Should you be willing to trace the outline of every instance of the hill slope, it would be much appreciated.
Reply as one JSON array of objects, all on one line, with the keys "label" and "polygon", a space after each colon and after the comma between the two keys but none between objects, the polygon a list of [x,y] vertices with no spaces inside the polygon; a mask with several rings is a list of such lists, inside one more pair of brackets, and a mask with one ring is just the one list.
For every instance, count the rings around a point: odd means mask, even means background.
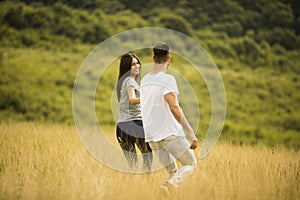
[{"label": "hill slope", "polygon": [[[6,1],[0,2],[0,54],[0,121],[31,121],[65,123],[72,123],[72,95],[73,83],[80,65],[83,60],[94,46],[110,36],[117,33],[131,28],[151,26],[171,28],[189,35],[206,48],[220,69],[225,84],[227,97],[227,116],[222,137],[234,143],[253,143],[262,142],[269,145],[284,144],[290,147],[300,148],[300,112],[299,108],[300,96],[298,92],[300,87],[300,64],[298,60],[300,49],[299,36],[300,30],[299,5],[298,1],[261,1],[250,4],[245,0],[215,2],[203,1],[188,1],[178,0],[172,4],[161,2],[157,5],[152,1],[133,3],[129,0],[111,1],[94,0],[76,1],[27,1]],[[197,94],[205,103],[200,105],[201,109],[201,120],[199,125],[198,136],[205,134],[210,118],[210,98],[204,86],[199,89]],[[117,71],[117,63],[113,63],[112,70],[107,72],[108,85],[114,85]],[[111,126],[115,124],[109,109],[106,115],[101,115],[101,119],[104,124]],[[182,71],[183,75],[197,88],[199,84],[192,74]],[[110,106],[110,99],[96,99],[96,106],[100,109],[106,105]],[[151,61],[150,54],[139,54],[143,61]],[[113,88],[101,91],[105,96],[110,96]],[[181,63],[179,59],[174,59],[174,65],[184,66],[188,63]]]}]

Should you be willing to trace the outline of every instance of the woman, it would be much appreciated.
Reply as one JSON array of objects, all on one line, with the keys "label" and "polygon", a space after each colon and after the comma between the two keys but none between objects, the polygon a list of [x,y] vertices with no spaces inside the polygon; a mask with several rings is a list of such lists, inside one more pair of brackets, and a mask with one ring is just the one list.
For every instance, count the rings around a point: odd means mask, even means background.
[{"label": "woman", "polygon": [[138,157],[137,157],[135,145],[139,148],[143,156],[143,168],[149,171],[151,170],[152,160],[152,151],[148,143],[145,142],[145,137],[143,128],[143,124],[141,118],[139,86],[136,80],[140,80],[140,72],[141,66],[140,61],[136,55],[128,53],[121,57],[120,63],[118,83],[117,86],[117,93],[120,110],[117,127],[116,131],[117,139],[122,149],[126,159],[132,169],[137,167]]}]

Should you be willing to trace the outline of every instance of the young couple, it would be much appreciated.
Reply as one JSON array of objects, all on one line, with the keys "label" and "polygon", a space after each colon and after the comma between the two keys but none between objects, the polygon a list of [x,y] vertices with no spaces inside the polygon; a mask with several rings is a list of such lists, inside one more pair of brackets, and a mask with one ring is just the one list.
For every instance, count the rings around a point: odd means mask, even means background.
[{"label": "young couple", "polygon": [[[194,171],[197,165],[196,159],[193,150],[197,148],[198,142],[193,130],[184,115],[179,105],[177,97],[179,93],[176,81],[173,75],[165,74],[171,61],[169,45],[163,42],[159,42],[153,48],[153,57],[154,67],[153,71],[144,76],[139,87],[138,82],[140,78],[141,62],[137,56],[129,53],[122,56],[120,62],[120,68],[117,89],[117,94],[120,107],[120,112],[116,132],[118,141],[131,168],[136,167],[137,159],[135,145],[139,148],[143,156],[143,166],[147,171],[151,171],[152,159],[152,150],[156,152],[160,162],[165,168],[168,177],[166,182],[163,186],[167,191],[173,186],[177,187],[180,182]],[[191,141],[190,144],[186,138],[183,129],[185,129]],[[178,171],[176,164],[176,159],[180,162],[182,166]]]}]

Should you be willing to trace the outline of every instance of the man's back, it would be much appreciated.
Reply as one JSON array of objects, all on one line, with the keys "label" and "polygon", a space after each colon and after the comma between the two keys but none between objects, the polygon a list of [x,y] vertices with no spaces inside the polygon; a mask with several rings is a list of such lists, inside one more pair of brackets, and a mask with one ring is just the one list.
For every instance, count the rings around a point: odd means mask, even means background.
[{"label": "man's back", "polygon": [[172,135],[181,136],[185,136],[181,125],[177,121],[172,114],[168,105],[163,96],[171,92],[178,94],[178,90],[177,85],[175,78],[171,75],[160,72],[156,74],[149,73],[142,79],[140,88],[141,96],[141,109],[145,132],[145,138],[147,142],[152,141],[158,141],[166,138]]}]

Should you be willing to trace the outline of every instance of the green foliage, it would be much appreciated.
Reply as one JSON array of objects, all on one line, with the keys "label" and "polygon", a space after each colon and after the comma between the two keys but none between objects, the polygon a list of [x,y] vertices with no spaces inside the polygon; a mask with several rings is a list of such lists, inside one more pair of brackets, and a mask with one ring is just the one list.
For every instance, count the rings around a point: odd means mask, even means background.
[{"label": "green foliage", "polygon": [[[299,134],[300,129],[298,121],[300,120],[298,103],[300,99],[298,91],[300,87],[300,80],[298,75],[291,72],[282,72],[267,68],[247,69],[234,68],[229,66],[234,69],[223,68],[221,72],[225,85],[227,100],[227,113],[225,125],[221,139],[236,144],[258,144],[262,143],[270,146],[274,146],[282,144],[288,147],[299,149]],[[86,55],[87,49],[91,50],[91,46],[86,49],[80,44],[81,51],[77,52],[47,51],[39,49],[33,50],[27,49],[1,48],[0,83],[0,121],[15,120],[19,120],[64,123],[72,123],[72,93],[74,80],[81,61]],[[188,80],[196,93],[200,110],[200,120],[197,136],[205,136],[210,120],[210,96],[205,83],[194,68],[183,59],[173,54],[172,68]],[[118,70],[118,59],[107,68],[99,82],[95,100],[95,106],[99,122],[103,125],[115,126],[113,113],[117,111],[117,107],[112,107],[112,101],[114,97],[114,90],[117,78],[116,74]],[[188,117],[193,121],[193,110],[189,110],[192,102],[189,96],[180,95],[179,100]],[[150,62],[152,57],[149,53],[141,56],[143,63]],[[92,79],[97,78],[97,74],[91,72],[88,77]],[[182,94],[186,93],[184,85],[179,84]],[[232,65],[237,65],[233,61]]]},{"label": "green foliage", "polygon": [[223,132],[222,139],[229,140],[237,144],[242,143],[254,144],[258,143],[262,143],[273,146],[284,141],[286,146],[300,148],[299,143],[299,127],[297,121],[300,121],[299,109],[297,103],[300,99],[298,93],[296,92],[300,85],[298,76],[292,73],[278,73],[264,69],[257,69],[255,70],[231,71],[223,70],[222,74],[225,84],[227,99],[227,118]]},{"label": "green foliage", "polygon": [[[11,29],[22,30],[22,32],[15,31],[17,32],[15,34],[12,30],[10,36],[15,38],[22,37],[16,46],[22,45],[29,46],[39,45],[45,40],[51,40],[58,36],[64,36],[71,41],[78,41],[86,43],[96,43],[107,38],[110,34],[103,24],[99,23],[99,16],[91,16],[85,11],[75,10],[61,3],[56,3],[51,7],[47,7],[37,4],[30,6],[20,3],[14,4],[9,2],[7,3],[1,2],[5,8],[1,10],[2,21],[5,26],[2,28],[1,37],[5,37],[5,31]],[[27,30],[33,30],[30,37],[26,36]],[[5,43],[6,39],[2,39],[2,43]],[[23,35],[25,31],[25,37],[19,35],[19,34]],[[51,37],[45,37],[45,35],[49,36]],[[42,35],[39,33],[42,32]]]},{"label": "green foliage", "polygon": [[[43,29],[50,35],[55,35],[64,36],[72,42],[77,41],[85,43],[99,43],[111,35],[132,28],[150,26],[156,26],[170,28],[195,37],[194,33],[206,29],[212,30],[212,34],[226,33],[230,37],[237,38],[244,37],[251,30],[255,33],[250,37],[257,42],[267,41],[271,46],[278,44],[289,50],[299,49],[299,23],[300,15],[298,11],[299,6],[296,2],[276,1],[275,3],[269,0],[259,1],[252,4],[245,0],[231,1],[233,0],[217,1],[202,0],[200,1],[187,1],[183,0],[158,2],[154,1],[140,1],[138,2],[130,0],[108,1],[101,0],[67,1],[58,0],[46,1],[32,1],[25,0],[14,2],[1,2],[0,19],[6,29],[17,29],[15,30],[34,29],[36,30]],[[19,45],[31,46],[32,42],[23,44],[21,39]],[[14,34],[10,37],[18,37],[18,33],[10,32]],[[35,43],[44,39],[39,38]],[[1,37],[5,37],[3,31]]]},{"label": "green foliage", "polygon": [[[0,1],[0,8],[0,121],[13,120],[44,121],[72,123],[71,99],[73,84],[80,63],[92,47],[113,35],[129,29],[148,26],[170,28],[191,36],[208,51],[220,69],[225,83],[228,107],[223,139],[238,144],[246,143],[255,144],[260,142],[272,146],[280,144],[299,149],[300,118],[298,105],[300,101],[299,90],[299,78],[300,68],[299,64],[300,36],[300,6],[298,1],[279,0],[275,2],[268,0],[256,1],[250,4],[248,0],[232,0],[216,1],[204,0],[148,1],[120,0],[116,1],[96,0],[71,1],[59,0],[20,0],[18,1]],[[185,60],[172,55],[174,67],[188,79],[197,93],[201,115],[198,135],[204,135],[210,121],[210,98],[205,84]],[[95,104],[99,121],[107,125],[114,126],[110,101],[116,80],[115,62],[98,83],[107,87],[98,87]],[[136,52],[145,61],[151,62],[150,50]],[[181,98],[184,110],[188,108],[189,99]],[[97,76],[91,72],[89,78]]]},{"label": "green foliage", "polygon": [[269,28],[276,27],[288,28],[292,26],[294,22],[294,17],[291,6],[290,4],[285,4],[281,2],[275,2],[271,4],[268,4],[268,9],[262,9],[263,13],[264,16],[268,16],[270,17],[266,18],[267,22],[265,25]]},{"label": "green foliage", "polygon": [[151,13],[149,14],[149,18],[152,23],[162,27],[172,29],[183,33],[190,36],[192,35],[192,30],[189,23],[183,18],[181,16],[177,15],[170,10],[162,8],[156,8],[158,9],[153,9]]},{"label": "green foliage", "polygon": [[220,32],[224,32],[228,34],[228,36],[233,37],[237,37],[242,36],[243,32],[243,28],[241,24],[239,22],[235,21],[236,22],[225,22],[213,24],[212,29],[215,31]]},{"label": "green foliage", "polygon": [[239,59],[243,62],[252,67],[257,67],[258,64],[260,66],[265,63],[264,62],[265,58],[264,57],[263,52],[260,47],[253,39],[246,37],[242,38],[240,38],[238,39],[232,40],[231,44],[232,48],[236,53],[238,56],[239,54]]},{"label": "green foliage", "polygon": [[2,21],[6,23],[9,26],[18,29],[26,28],[28,22],[24,16],[25,11],[25,7],[23,4],[19,4],[15,5],[12,4],[6,8],[7,10],[5,14],[2,14],[3,18]]},{"label": "green foliage", "polygon": [[277,27],[272,30],[260,30],[255,38],[258,41],[266,40],[270,45],[273,45],[278,44],[285,48],[285,49],[290,50],[295,49],[299,49],[299,36],[296,36],[295,32],[289,29],[284,29]]},{"label": "green foliage", "polygon": [[40,121],[45,121],[71,123],[72,119],[71,103],[72,101],[71,97],[74,79],[76,70],[73,69],[84,58],[79,54],[56,52],[56,53],[38,50],[22,49],[13,49],[7,48],[0,51],[2,58],[0,66],[0,116],[1,120],[17,120]]}]

